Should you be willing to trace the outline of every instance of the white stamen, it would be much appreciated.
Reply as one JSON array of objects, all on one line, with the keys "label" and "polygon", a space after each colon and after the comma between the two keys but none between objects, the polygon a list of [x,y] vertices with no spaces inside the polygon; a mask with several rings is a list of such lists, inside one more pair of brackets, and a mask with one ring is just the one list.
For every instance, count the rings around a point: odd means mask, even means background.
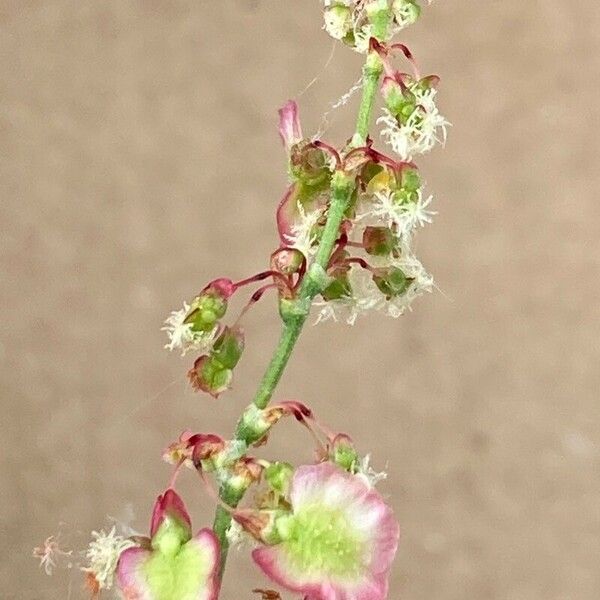
[{"label": "white stamen", "polygon": [[165,325],[160,329],[167,332],[169,342],[163,347],[171,351],[177,349],[181,349],[181,356],[185,356],[189,351],[205,352],[209,350],[214,343],[216,335],[218,331],[218,326],[215,326],[213,330],[207,332],[197,331],[193,330],[191,323],[184,323],[190,311],[190,306],[184,301],[182,310],[173,311],[165,321]]},{"label": "white stamen", "polygon": [[113,526],[111,530],[107,533],[103,530],[99,531],[92,531],[92,535],[93,539],[90,543],[86,552],[86,557],[88,561],[88,566],[82,567],[82,571],[92,574],[97,582],[100,589],[110,589],[114,581],[114,574],[116,570],[119,557],[124,550],[135,546],[135,543],[116,534],[116,527]]}]

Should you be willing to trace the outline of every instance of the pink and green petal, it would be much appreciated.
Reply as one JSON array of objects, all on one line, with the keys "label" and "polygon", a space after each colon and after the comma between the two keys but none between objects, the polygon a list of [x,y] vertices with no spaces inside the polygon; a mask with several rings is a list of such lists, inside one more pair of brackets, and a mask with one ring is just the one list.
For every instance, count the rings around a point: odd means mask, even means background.
[{"label": "pink and green petal", "polygon": [[302,141],[303,137],[299,116],[297,103],[291,99],[278,111],[279,115],[279,134],[288,153],[294,145]]},{"label": "pink and green petal", "polygon": [[253,553],[254,560],[269,577],[289,590],[304,594],[313,600],[383,600],[386,596],[389,571],[398,545],[399,529],[391,510],[376,491],[370,488],[360,479],[329,463],[300,467],[294,474],[290,496],[293,512],[282,533],[284,541],[274,546],[258,548]]},{"label": "pink and green petal", "polygon": [[151,527],[150,531],[151,537],[154,537],[165,521],[169,521],[178,524],[182,530],[187,531],[188,535],[188,540],[191,535],[191,520],[183,501],[173,489],[168,489],[166,492],[158,497],[154,507],[151,523]]},{"label": "pink and green petal", "polygon": [[117,569],[117,577],[118,585],[125,600],[216,600],[218,593],[219,543],[213,531],[209,529],[204,529],[173,553],[166,554],[158,550],[151,551],[138,548],[132,548],[122,552]]},{"label": "pink and green petal", "polygon": [[121,553],[116,572],[117,583],[124,600],[154,600],[149,584],[144,572],[144,566],[152,554],[150,550],[135,547],[127,549]]}]

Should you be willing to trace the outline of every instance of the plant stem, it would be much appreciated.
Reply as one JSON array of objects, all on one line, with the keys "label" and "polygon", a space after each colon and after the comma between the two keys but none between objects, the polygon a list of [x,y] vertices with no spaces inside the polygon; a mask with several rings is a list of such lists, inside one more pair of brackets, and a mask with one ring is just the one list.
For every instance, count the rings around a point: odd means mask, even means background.
[{"label": "plant stem", "polygon": [[[332,176],[331,191],[331,200],[327,214],[327,219],[314,261],[303,281],[296,299],[286,305],[282,305],[282,316],[284,323],[278,344],[259,386],[253,402],[260,409],[264,409],[268,404],[281,378],[310,311],[312,300],[325,287],[327,279],[325,273],[338,235],[340,226],[354,190],[354,180],[342,171],[338,171]],[[382,72],[381,61],[375,52],[368,55],[363,71],[363,92],[357,120],[356,131],[351,143],[355,147],[364,145],[368,134],[378,82]],[[213,527],[221,545],[221,577],[225,567],[229,545],[226,535],[232,517],[222,507],[218,506]],[[235,508],[246,491],[232,487],[226,482],[221,486],[220,497],[227,504]],[[247,439],[239,424],[234,437],[249,444],[256,440]]]},{"label": "plant stem", "polygon": [[382,73],[383,67],[380,59],[375,52],[371,52],[368,56],[363,69],[363,93],[358,115],[356,128],[356,132],[351,143],[356,147],[361,146],[366,143],[367,138],[372,115],[374,100],[377,89],[379,79]]}]

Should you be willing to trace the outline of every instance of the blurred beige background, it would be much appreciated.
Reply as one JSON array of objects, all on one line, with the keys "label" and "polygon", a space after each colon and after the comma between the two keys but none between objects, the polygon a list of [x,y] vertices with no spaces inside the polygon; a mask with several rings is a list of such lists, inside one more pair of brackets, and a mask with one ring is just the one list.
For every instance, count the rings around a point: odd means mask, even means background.
[{"label": "blurred beige background", "polygon": [[[107,523],[106,514],[118,517],[145,531],[152,502],[169,475],[160,450],[185,427],[227,434],[253,391],[278,335],[272,296],[246,320],[248,350],[237,372],[235,390],[217,402],[189,391],[183,378],[189,362],[164,352],[160,325],[166,314],[215,276],[241,277],[263,268],[276,243],[272,212],[285,184],[284,157],[276,132],[276,109],[318,75],[318,80],[300,99],[306,131],[316,131],[322,113],[356,81],[361,58],[339,47],[323,72],[332,45],[321,29],[318,0],[0,0],[0,189],[2,470],[0,487],[1,599],[39,600],[83,597],[80,578],[63,572],[47,579],[30,556],[32,547],[59,530],[69,540]],[[419,252],[442,290],[417,302],[415,311],[395,323],[375,316],[351,328],[333,325],[307,328],[278,393],[311,403],[323,420],[348,433],[390,473],[385,485],[404,530],[389,597],[410,600],[596,600],[600,595],[600,319],[600,239],[598,162],[600,15],[596,1],[442,0],[427,9],[421,22],[404,36],[426,71],[443,75],[439,106],[454,124],[446,149],[419,161],[440,210],[434,225],[419,235]],[[244,554],[234,556],[223,598],[251,599],[251,588],[265,583]],[[284,424],[268,451],[306,460],[310,458],[302,432]],[[198,527],[208,521],[213,509],[191,474],[181,486]],[[327,138],[340,143],[349,132],[356,104],[333,112]]]}]

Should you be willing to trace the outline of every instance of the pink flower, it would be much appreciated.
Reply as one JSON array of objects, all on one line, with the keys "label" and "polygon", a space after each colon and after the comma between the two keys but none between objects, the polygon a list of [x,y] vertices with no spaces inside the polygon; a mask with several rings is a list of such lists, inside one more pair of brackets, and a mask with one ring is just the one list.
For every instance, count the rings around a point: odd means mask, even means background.
[{"label": "pink flower", "polygon": [[298,106],[295,101],[290,100],[278,111],[279,117],[279,133],[287,151],[289,153],[292,147],[303,140],[303,136],[298,111]]},{"label": "pink flower", "polygon": [[183,502],[173,489],[168,489],[164,494],[158,497],[154,509],[151,524],[151,539],[143,538],[140,546],[127,549],[121,553],[117,567],[117,582],[123,598],[128,600],[216,600],[218,593],[219,551],[219,543],[213,531],[209,529],[202,529],[193,537],[191,531],[191,521]]},{"label": "pink flower", "polygon": [[312,600],[384,600],[387,594],[389,572],[398,545],[399,527],[389,506],[385,504],[380,494],[366,485],[361,479],[338,468],[330,463],[299,467],[294,474],[290,495],[292,510],[290,516],[279,521],[278,528],[283,541],[275,545],[261,547],[253,551],[253,559],[269,578],[290,591],[303,594]]}]

